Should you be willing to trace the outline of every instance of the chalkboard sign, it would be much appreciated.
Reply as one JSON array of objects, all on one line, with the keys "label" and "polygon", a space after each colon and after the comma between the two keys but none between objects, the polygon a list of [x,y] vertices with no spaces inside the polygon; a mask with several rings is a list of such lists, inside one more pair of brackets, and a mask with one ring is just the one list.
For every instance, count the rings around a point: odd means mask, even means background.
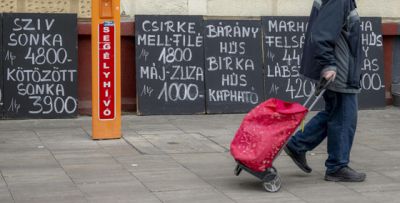
[{"label": "chalkboard sign", "polygon": [[381,18],[377,17],[369,17],[367,18],[362,18],[362,23],[361,27],[363,32],[362,35],[363,58],[362,71],[363,75],[361,81],[362,91],[359,97],[359,107],[363,109],[369,108],[386,107],[385,94],[384,71],[383,41]]},{"label": "chalkboard sign", "polygon": [[264,100],[263,79],[263,73],[261,33],[261,25],[260,21],[243,20],[244,21],[226,20],[209,20],[205,22],[205,66],[206,72],[205,76],[206,94],[206,107],[207,113],[240,113],[247,112]]},{"label": "chalkboard sign", "polygon": [[205,112],[204,73],[203,29],[203,21],[201,16],[152,16],[140,15],[135,17],[136,33],[136,74],[137,78],[138,110],[138,115],[171,114],[197,114]]},{"label": "chalkboard sign", "polygon": [[[264,33],[264,38],[265,72],[265,90],[267,98],[275,97],[287,101],[294,101],[302,103],[309,97],[314,86],[314,83],[301,77],[299,73],[303,47],[305,39],[305,34],[308,25],[307,21],[308,17],[263,17],[262,21]],[[320,104],[317,108],[321,108]]]},{"label": "chalkboard sign", "polygon": [[76,117],[78,108],[77,93],[77,16],[74,14],[36,14],[8,13],[3,15],[3,46],[2,53],[3,57],[4,83],[4,109],[6,118],[63,118]]},{"label": "chalkboard sign", "polygon": [[[288,101],[293,101],[303,103],[313,90],[314,84],[308,80],[301,77],[299,73],[303,47],[305,39],[305,34],[308,24],[308,17],[263,17],[262,22],[264,33],[264,40],[265,76],[265,93],[267,98],[276,97]],[[368,108],[385,107],[385,102],[383,72],[383,53],[381,27],[381,18],[362,18],[362,29],[363,31],[362,40],[364,55],[362,71],[363,76],[361,81],[362,91],[359,95],[359,108]],[[323,100],[317,105],[316,109],[323,109]]]}]

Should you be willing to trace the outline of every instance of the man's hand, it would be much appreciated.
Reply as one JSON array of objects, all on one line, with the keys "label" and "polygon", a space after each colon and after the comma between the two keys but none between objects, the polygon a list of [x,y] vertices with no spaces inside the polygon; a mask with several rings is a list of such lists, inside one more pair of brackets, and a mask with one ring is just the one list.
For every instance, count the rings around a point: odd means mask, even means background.
[{"label": "man's hand", "polygon": [[327,71],[323,73],[323,77],[327,80],[333,79],[332,80],[332,81],[335,80],[336,74],[336,72],[331,70],[329,71]]}]

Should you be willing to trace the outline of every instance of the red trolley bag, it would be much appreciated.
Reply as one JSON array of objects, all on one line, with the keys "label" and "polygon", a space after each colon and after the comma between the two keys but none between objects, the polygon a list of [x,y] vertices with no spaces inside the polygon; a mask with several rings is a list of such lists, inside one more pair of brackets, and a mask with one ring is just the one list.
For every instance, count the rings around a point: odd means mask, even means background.
[{"label": "red trolley bag", "polygon": [[[311,110],[320,99],[324,93],[326,88],[331,81],[322,80],[314,90],[303,106],[297,103],[291,103],[273,98],[262,103],[249,112],[244,118],[231,144],[231,153],[236,161],[237,165],[235,171],[235,175],[239,175],[243,169],[262,180],[264,189],[270,192],[277,192],[281,186],[281,181],[276,169],[272,165],[274,160],[279,154],[281,150],[294,132],[299,126],[305,117],[308,111]],[[313,95],[317,96],[315,100],[308,109],[305,107],[310,101]]]}]

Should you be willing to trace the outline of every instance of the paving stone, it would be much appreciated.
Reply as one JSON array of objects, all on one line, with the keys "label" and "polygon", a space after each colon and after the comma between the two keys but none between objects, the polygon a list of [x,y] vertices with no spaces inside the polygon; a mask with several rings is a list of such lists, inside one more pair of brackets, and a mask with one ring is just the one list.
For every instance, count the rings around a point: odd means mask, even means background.
[{"label": "paving stone", "polygon": [[212,187],[197,176],[189,171],[183,168],[171,169],[165,169],[160,166],[158,171],[154,170],[150,172],[132,172],[143,184],[153,192],[172,191],[177,190],[200,189],[208,189]]},{"label": "paving stone", "polygon": [[212,185],[219,191],[223,193],[231,199],[237,202],[261,202],[303,202],[299,198],[293,195],[284,189],[282,189],[277,193],[269,193],[265,191],[260,180],[257,179],[243,172],[239,177],[223,177],[206,179],[206,182]]},{"label": "paving stone", "polygon": [[367,178],[365,182],[359,183],[340,183],[340,184],[360,193],[374,192],[385,191],[400,191],[400,186],[397,181],[393,179],[376,172],[372,171],[367,171],[366,174],[367,174]]},{"label": "paving stone", "polygon": [[128,146],[128,143],[123,139],[112,139],[110,140],[102,140],[96,141],[98,145],[99,145],[104,148],[111,147],[115,147]]},{"label": "paving stone", "polygon": [[93,197],[87,198],[89,203],[111,203],[109,202],[116,203],[137,203],[135,202],[142,203],[162,203],[160,200],[153,196],[139,194],[134,196],[132,195],[127,196],[123,196],[99,197]]},{"label": "paving stone", "polygon": [[132,177],[130,173],[118,165],[93,164],[88,166],[86,165],[79,165],[69,166],[65,168],[67,173],[72,179],[76,184],[91,183],[99,183],[119,181],[129,180]]},{"label": "paving stone", "polygon": [[140,154],[153,155],[157,155],[166,154],[162,150],[158,148],[150,142],[140,135],[138,136],[134,136],[124,137],[125,140],[137,150]]},{"label": "paving stone", "polygon": [[165,133],[158,135],[143,135],[144,138],[150,142],[159,149],[168,154],[177,153],[202,153],[219,152],[223,152],[227,150],[215,143],[211,141],[205,137],[199,134],[194,133],[192,134],[175,134]]},{"label": "paving stone", "polygon": [[129,171],[133,173],[137,173],[144,172],[150,173],[154,171],[156,172],[162,170],[180,169],[183,168],[182,166],[169,156],[167,155],[143,155],[141,156],[134,156],[116,157],[116,160]]},{"label": "paving stone", "polygon": [[137,193],[142,193],[149,192],[138,180],[132,179],[131,180],[123,181],[114,181],[103,183],[89,183],[77,184],[77,185],[82,192],[88,197],[105,196],[112,196],[129,195]]},{"label": "paving stone", "polygon": [[100,148],[95,148],[97,149],[74,149],[61,151],[57,151],[53,152],[54,155],[56,159],[60,162],[64,164],[70,164],[81,163],[81,160],[85,160],[83,161],[99,158],[107,158],[112,159],[112,156],[105,152]]},{"label": "paving stone", "polygon": [[67,197],[83,197],[81,192],[78,189],[73,183],[69,181],[63,182],[51,182],[33,183],[35,182],[30,183],[16,184],[8,187],[10,190],[16,202],[20,201],[24,201],[34,199],[53,198],[60,199],[64,199],[68,200]]},{"label": "paving stone", "polygon": [[370,199],[361,195],[362,194],[356,194],[358,195],[350,196],[344,196],[340,195],[333,197],[327,197],[311,198],[306,200],[307,202],[312,203],[322,203],[320,202],[329,203],[335,203],[339,202],[344,203],[376,203],[376,201]]},{"label": "paving stone", "polygon": [[242,114],[234,114],[230,115],[228,114],[226,115],[204,115],[188,116],[178,117],[175,119],[171,121],[176,126],[180,129],[184,130],[186,132],[198,132],[205,129],[213,129],[217,130],[222,129],[231,129],[231,127],[237,128],[239,125],[244,115]]},{"label": "paving stone", "polygon": [[80,127],[76,128],[62,128],[42,129],[36,129],[34,130],[38,136],[45,138],[46,138],[46,141],[51,141],[52,138],[68,137],[70,138],[79,137],[77,138],[81,137],[86,139],[88,137],[87,133],[81,128]]},{"label": "paving stone", "polygon": [[10,196],[12,195],[6,194],[7,195],[0,194],[0,202],[5,203],[14,203],[14,201],[12,197]]},{"label": "paving stone", "polygon": [[317,182],[319,183],[305,184],[300,185],[302,186],[295,187],[292,185],[286,184],[288,185],[284,188],[286,189],[291,193],[305,201],[310,202],[322,201],[324,199],[328,200],[330,199],[334,200],[335,198],[342,197],[349,197],[360,196],[360,194],[340,184],[339,184],[332,182]]},{"label": "paving stone", "polygon": [[26,143],[27,144],[30,142],[40,142],[40,141],[35,132],[31,130],[2,130],[0,133],[0,143],[3,144],[7,143],[8,144],[22,144]]},{"label": "paving stone", "polygon": [[231,141],[232,141],[236,132],[236,130],[220,129],[201,129],[203,130],[199,130],[198,133],[204,136],[223,147],[227,152],[230,148]]},{"label": "paving stone", "polygon": [[138,124],[134,125],[130,125],[129,128],[130,129],[134,130],[136,133],[141,134],[151,134],[170,133],[183,133],[182,131],[175,126],[171,124],[165,123],[158,123],[148,122],[150,123]]},{"label": "paving stone", "polygon": [[[389,167],[400,167],[400,162],[398,161],[399,159],[395,156],[393,156],[386,154],[379,150],[373,149],[367,146],[365,146],[361,153],[357,153],[357,151],[351,153],[351,160],[355,163],[357,163],[362,165],[368,168],[375,170],[383,169]],[[358,147],[361,148],[361,146]]]},{"label": "paving stone", "polygon": [[22,159],[28,157],[33,157],[37,158],[44,157],[51,157],[51,152],[46,149],[43,145],[23,146],[16,144],[0,144],[0,149],[1,147],[0,154],[0,160],[5,160],[3,161],[10,160],[17,160]]},{"label": "paving stone", "polygon": [[134,179],[128,181],[121,181],[102,183],[78,184],[79,189],[83,192],[86,198],[91,202],[99,201],[100,202],[145,202],[160,202],[156,197],[156,196],[146,189],[144,185],[143,185],[138,181]]},{"label": "paving stone", "polygon": [[381,174],[393,181],[400,182],[400,167],[386,167],[388,168],[381,169],[376,172],[380,174]]},{"label": "paving stone", "polygon": [[21,197],[23,198],[18,197],[15,199],[15,203],[45,203],[49,202],[66,203],[87,203],[87,200],[81,195],[68,195],[64,196],[48,196],[42,197],[44,196],[34,197]]},{"label": "paving stone", "polygon": [[14,202],[11,194],[6,183],[2,177],[0,179],[0,202],[4,203],[13,202]]},{"label": "paving stone", "polygon": [[400,158],[400,150],[382,150],[383,153],[387,154],[392,157]]},{"label": "paving stone", "polygon": [[91,140],[87,139],[85,140],[76,141],[62,140],[49,142],[43,141],[44,145],[49,149],[52,151],[68,151],[73,150],[92,149],[98,149],[99,147],[97,143]]},{"label": "paving stone", "polygon": [[81,183],[104,182],[126,180],[131,177],[130,173],[110,155],[105,153],[95,153],[84,155],[81,157],[75,157],[78,155],[73,153],[71,159],[71,155],[68,156],[56,155],[56,157],[59,157],[59,161],[65,171],[73,180],[77,184]]},{"label": "paving stone", "polygon": [[400,192],[398,191],[391,191],[387,192],[374,192],[362,193],[363,197],[364,196],[372,202],[377,202],[394,203],[398,203],[400,198]]},{"label": "paving stone", "polygon": [[194,203],[203,203],[205,202],[210,203],[214,202],[223,203],[231,203],[235,202],[223,194],[213,189],[197,189],[193,190],[181,190],[177,191],[157,192],[155,193],[163,203],[185,203],[189,202]]},{"label": "paving stone", "polygon": [[102,147],[104,152],[105,152],[109,154],[113,157],[130,156],[138,156],[142,154],[132,146],[127,144],[126,145],[116,146],[114,146]]},{"label": "paving stone", "polygon": [[175,154],[171,155],[177,162],[181,164],[186,168],[187,168],[194,173],[203,178],[220,177],[225,177],[227,176],[232,177],[234,168],[235,161],[231,158],[229,158],[223,154],[219,153],[202,153],[200,154]]},{"label": "paving stone", "polygon": [[4,170],[9,169],[15,169],[32,168],[53,167],[57,167],[59,166],[57,162],[48,152],[44,150],[43,152],[39,152],[39,154],[33,153],[35,154],[29,154],[24,152],[22,153],[18,153],[14,155],[10,155],[10,156],[6,158],[3,156],[0,160],[0,169]]},{"label": "paving stone", "polygon": [[65,172],[61,167],[57,168],[53,167],[42,167],[38,168],[21,168],[2,170],[2,173],[9,186],[38,183],[47,183],[49,182],[54,183],[59,182],[72,183],[72,182]]}]

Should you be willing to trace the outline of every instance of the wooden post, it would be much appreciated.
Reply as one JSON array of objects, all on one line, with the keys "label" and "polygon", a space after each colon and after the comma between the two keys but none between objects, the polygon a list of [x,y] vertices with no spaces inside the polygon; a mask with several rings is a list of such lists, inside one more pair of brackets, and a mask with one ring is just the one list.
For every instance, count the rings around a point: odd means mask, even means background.
[{"label": "wooden post", "polygon": [[116,139],[121,138],[121,84],[120,45],[120,0],[92,0],[92,139]]}]

